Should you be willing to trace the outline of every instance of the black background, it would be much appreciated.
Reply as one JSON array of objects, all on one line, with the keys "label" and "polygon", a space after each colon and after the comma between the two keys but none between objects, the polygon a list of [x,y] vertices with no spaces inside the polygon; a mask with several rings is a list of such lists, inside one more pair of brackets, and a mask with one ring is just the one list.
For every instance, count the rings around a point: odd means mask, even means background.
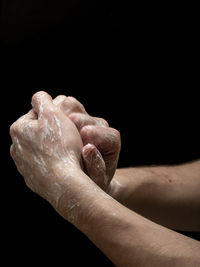
[{"label": "black background", "polygon": [[[42,199],[32,193],[26,188],[9,155],[10,138],[8,133],[10,124],[31,108],[30,104],[32,94],[41,89],[46,91],[54,97],[60,94],[72,95],[82,102],[90,114],[105,118],[111,126],[119,130],[122,137],[122,149],[119,163],[119,167],[155,164],[174,164],[199,159],[199,84],[197,38],[197,15],[195,6],[167,4],[144,4],[131,6],[127,1],[76,1],[72,3],[60,0],[55,2],[47,1],[2,1],[1,13],[2,36],[1,59],[1,85],[2,143],[5,171],[2,177],[2,207],[6,215],[1,217],[5,222],[5,248],[12,256],[6,259],[18,262],[51,263],[55,258],[59,264],[64,261],[76,267],[81,259],[82,265],[93,266],[113,266],[90,241],[70,224],[65,221]],[[184,233],[198,239],[198,233]],[[24,255],[28,255],[26,261]]]}]

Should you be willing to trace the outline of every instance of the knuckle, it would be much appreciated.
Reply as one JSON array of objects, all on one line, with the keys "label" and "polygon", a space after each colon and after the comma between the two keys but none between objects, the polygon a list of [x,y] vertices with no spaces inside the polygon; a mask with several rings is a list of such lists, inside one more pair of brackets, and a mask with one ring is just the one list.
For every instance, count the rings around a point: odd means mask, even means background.
[{"label": "knuckle", "polygon": [[43,91],[39,91],[35,93],[34,93],[32,97],[32,101],[34,102],[38,100],[38,98],[39,98],[45,95],[46,93]]},{"label": "knuckle", "polygon": [[109,127],[109,126],[108,122],[104,119],[103,118],[99,118],[99,121],[102,126]]},{"label": "knuckle", "polygon": [[84,136],[87,134],[88,130],[87,131],[87,126],[86,126],[82,127],[82,128],[80,132],[81,135]]},{"label": "knuckle", "polygon": [[82,104],[75,98],[71,96],[68,97],[68,102],[69,100],[71,107],[72,105],[72,108],[82,111],[86,111],[85,110]]},{"label": "knuckle", "polygon": [[71,113],[68,117],[70,118],[77,127],[79,130],[83,128],[84,126],[89,125],[89,121],[88,117],[84,114],[80,113]]},{"label": "knuckle", "polygon": [[82,104],[75,98],[71,96],[67,97],[64,97],[60,104],[60,108],[64,111],[70,113],[77,113],[77,112],[81,113],[85,113],[85,110]]},{"label": "knuckle", "polygon": [[121,135],[119,131],[113,128],[112,129],[112,130],[117,139],[120,140],[121,139]]},{"label": "knuckle", "polygon": [[80,132],[81,136],[85,138],[92,138],[93,137],[95,133],[94,132],[94,126],[90,125],[85,125],[87,126],[83,126]]},{"label": "knuckle", "polygon": [[59,108],[57,106],[53,105],[45,105],[43,108],[42,115],[43,113],[44,117],[49,118],[53,116],[53,115],[58,113],[59,112]]},{"label": "knuckle", "polygon": [[107,121],[105,119],[97,117],[91,117],[94,122],[94,126],[95,125],[103,127],[109,127],[109,125]]},{"label": "knuckle", "polygon": [[80,120],[80,115],[76,113],[72,113],[68,116],[70,120],[71,119],[75,124],[79,122]]},{"label": "knuckle", "polygon": [[62,100],[66,99],[67,97],[64,95],[59,95],[55,98],[61,101]]},{"label": "knuckle", "polygon": [[113,128],[109,129],[111,130],[110,134],[112,138],[112,141],[115,146],[119,148],[121,147],[121,136],[119,131]]},{"label": "knuckle", "polygon": [[10,135],[13,136],[19,132],[19,126],[17,121],[13,123],[10,127],[9,132],[10,130]]},{"label": "knuckle", "polygon": [[69,107],[69,101],[67,97],[62,98],[62,101],[60,102],[61,110],[62,108],[65,109]]},{"label": "knuckle", "polygon": [[45,107],[44,111],[46,111],[46,113],[52,115],[54,114],[59,115],[57,114],[61,111],[60,110],[57,106],[51,105],[46,107]]},{"label": "knuckle", "polygon": [[71,96],[69,96],[68,99],[71,103],[76,104],[78,104],[79,103],[77,99]]},{"label": "knuckle", "polygon": [[10,135],[13,136],[15,134],[16,130],[15,126],[16,128],[15,123],[13,123],[10,127],[9,132],[10,130]]},{"label": "knuckle", "polygon": [[61,105],[63,101],[64,102],[67,98],[67,97],[63,95],[61,95],[57,96],[54,100],[54,103],[57,105]]}]

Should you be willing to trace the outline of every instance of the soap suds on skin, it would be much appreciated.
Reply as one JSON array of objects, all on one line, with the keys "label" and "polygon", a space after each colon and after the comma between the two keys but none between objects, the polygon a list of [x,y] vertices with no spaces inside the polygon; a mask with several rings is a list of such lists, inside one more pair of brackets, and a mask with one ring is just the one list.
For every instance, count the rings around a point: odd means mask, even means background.
[{"label": "soap suds on skin", "polygon": [[[88,165],[88,169],[89,168],[91,167],[96,169],[96,175],[92,175],[95,177],[90,177],[93,179],[98,178],[98,180],[99,180],[99,177],[101,177],[101,181],[95,180],[96,183],[103,181],[105,185],[107,185],[109,181],[108,176],[106,174],[104,163],[103,159],[99,151],[97,149],[97,153],[93,154],[95,153],[91,152],[91,157],[90,154],[88,158],[87,153],[87,151],[84,151],[87,149],[83,150],[84,160]],[[87,144],[87,148],[90,147],[90,149],[94,147],[93,146],[92,144]]]},{"label": "soap suds on skin", "polygon": [[33,159],[35,164],[39,167],[40,170],[42,175],[44,176],[48,173],[48,169],[45,161],[42,156],[36,155],[38,156],[33,155]]},{"label": "soap suds on skin", "polygon": [[56,116],[54,114],[54,119],[56,123],[58,130],[58,135],[60,139],[62,136],[62,128],[60,122]]},{"label": "soap suds on skin", "polygon": [[[62,128],[59,120],[57,116],[53,115],[48,121],[44,116],[42,119],[42,124],[39,123],[38,127],[41,127],[40,136],[36,136],[33,129],[36,121],[30,122],[28,125],[26,118],[22,119],[20,123],[24,123],[22,136],[25,140],[29,139],[32,140],[39,137],[41,148],[42,150],[47,151],[47,156],[54,156],[56,162],[56,157],[60,163],[56,166],[61,170],[65,169],[66,172],[65,166],[69,168],[74,168],[74,163],[77,164],[77,157],[81,161],[81,154],[79,155],[75,152],[68,149],[65,145],[65,141],[60,142],[55,144],[52,150],[48,149],[48,144],[45,145],[45,140],[52,142],[59,140],[62,135]],[[40,171],[41,175],[41,180],[37,180],[37,177],[31,174],[25,177],[29,177],[28,183],[31,189],[36,192],[40,190],[42,191],[41,195],[47,199],[57,208],[60,199],[66,192],[66,186],[61,186],[65,183],[70,183],[70,179],[67,174],[65,181],[59,181],[59,177],[54,177],[50,172],[48,164],[48,160],[45,156],[43,157],[35,151],[33,151],[33,165],[35,164]],[[72,198],[66,204],[65,208],[68,215],[70,221],[76,221],[78,217],[80,208],[80,200]],[[97,191],[105,198],[109,198],[111,197],[94,185],[88,189]],[[44,193],[38,183],[43,182],[43,179],[48,176],[48,184],[45,184],[45,188]],[[100,162],[101,158],[99,154],[96,158],[96,168],[99,169],[101,168]],[[16,144],[18,148],[17,151],[22,154],[22,147],[17,138]],[[45,102],[44,100],[39,107],[39,111],[40,115],[43,113],[43,109]],[[63,152],[65,153],[66,157],[63,158]],[[106,177],[104,177],[104,181],[106,184]],[[40,98],[39,94],[37,97]]]},{"label": "soap suds on skin", "polygon": [[22,154],[22,147],[20,143],[18,138],[15,136],[14,138],[14,142],[16,149],[16,151],[20,157]]}]

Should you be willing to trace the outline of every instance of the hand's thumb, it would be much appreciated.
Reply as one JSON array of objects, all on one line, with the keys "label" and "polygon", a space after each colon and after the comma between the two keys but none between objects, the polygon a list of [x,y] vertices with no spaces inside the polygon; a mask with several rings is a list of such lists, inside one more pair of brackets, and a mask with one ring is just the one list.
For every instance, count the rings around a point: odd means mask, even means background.
[{"label": "hand's thumb", "polygon": [[97,148],[92,144],[88,144],[84,146],[82,150],[82,157],[85,170],[88,176],[99,186],[103,189],[105,189],[108,183],[108,180],[106,174],[106,168],[105,163],[101,154]]}]

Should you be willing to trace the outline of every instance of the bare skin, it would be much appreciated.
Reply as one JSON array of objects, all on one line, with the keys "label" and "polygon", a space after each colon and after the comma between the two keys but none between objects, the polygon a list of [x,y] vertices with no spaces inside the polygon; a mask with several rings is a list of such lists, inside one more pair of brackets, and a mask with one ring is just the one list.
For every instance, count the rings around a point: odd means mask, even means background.
[{"label": "bare skin", "polygon": [[135,211],[153,221],[169,228],[182,231],[194,231],[199,232],[200,230],[200,161],[196,161],[190,163],[174,166],[145,167],[117,169],[116,173],[112,181],[109,194],[114,198],[127,207]]},{"label": "bare skin", "polygon": [[66,116],[60,108],[56,107],[49,95],[44,92],[39,92],[33,96],[32,102],[33,110],[21,118],[11,126],[10,131],[13,143],[11,147],[11,154],[18,169],[24,178],[27,185],[35,192],[47,200],[55,209],[58,213],[73,224],[84,233],[118,266],[199,266],[200,262],[200,243],[161,226],[147,219],[128,209],[106,193],[84,173],[81,156],[83,148],[82,140],[77,128]]},{"label": "bare skin", "polygon": [[[71,97],[59,96],[53,101],[65,114],[69,118],[73,121],[80,133],[82,140],[85,145],[82,152],[82,159],[88,175],[96,183],[105,191],[118,201],[130,209],[135,211],[144,216],[162,225],[173,229],[185,231],[200,231],[200,161],[184,164],[177,166],[166,166],[148,167],[116,169],[120,151],[121,145],[120,135],[118,131],[109,127],[107,122],[101,118],[91,117],[79,101]],[[107,184],[104,183],[105,177],[107,177]]]},{"label": "bare skin", "polygon": [[67,97],[62,95],[58,95],[53,101],[54,104],[61,109],[68,118],[71,119],[76,126],[81,136],[84,146],[82,150],[82,155],[83,163],[85,168],[85,172],[89,175],[92,180],[105,191],[109,190],[110,183],[114,175],[115,171],[117,167],[121,145],[121,140],[119,131],[113,128],[109,127],[108,122],[101,118],[93,117],[88,114],[83,106],[79,101],[72,97]]}]

